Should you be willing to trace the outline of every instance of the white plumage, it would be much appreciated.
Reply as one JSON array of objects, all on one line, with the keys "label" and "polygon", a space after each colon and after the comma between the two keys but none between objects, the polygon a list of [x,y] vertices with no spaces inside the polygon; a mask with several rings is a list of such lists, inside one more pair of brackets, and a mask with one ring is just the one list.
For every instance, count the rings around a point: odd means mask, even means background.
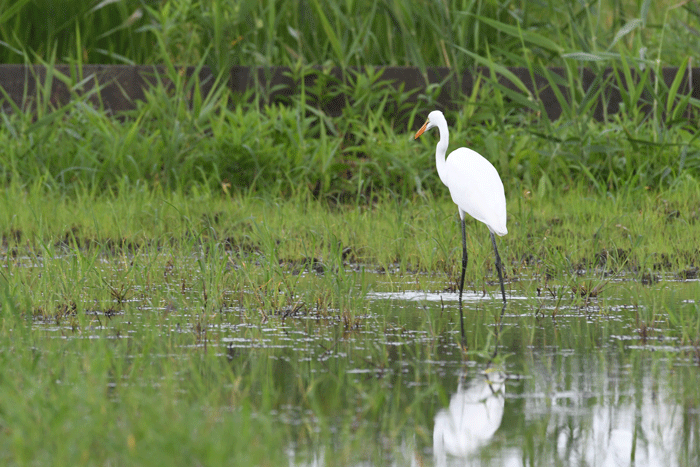
[{"label": "white plumage", "polygon": [[489,229],[497,235],[502,236],[508,233],[506,225],[506,201],[502,182],[494,166],[480,154],[468,148],[458,148],[450,154],[445,162],[446,180],[442,180],[449,189],[452,200],[459,207],[460,211],[465,212],[477,220],[487,225]]}]

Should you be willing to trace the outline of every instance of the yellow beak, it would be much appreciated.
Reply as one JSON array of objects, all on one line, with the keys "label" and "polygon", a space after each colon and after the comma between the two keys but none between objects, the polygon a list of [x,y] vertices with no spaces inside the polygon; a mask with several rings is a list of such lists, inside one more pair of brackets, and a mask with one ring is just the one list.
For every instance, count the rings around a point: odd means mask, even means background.
[{"label": "yellow beak", "polygon": [[414,139],[416,139],[423,134],[426,129],[429,122],[429,120],[426,120],[426,121],[423,125],[417,132],[415,135]]}]

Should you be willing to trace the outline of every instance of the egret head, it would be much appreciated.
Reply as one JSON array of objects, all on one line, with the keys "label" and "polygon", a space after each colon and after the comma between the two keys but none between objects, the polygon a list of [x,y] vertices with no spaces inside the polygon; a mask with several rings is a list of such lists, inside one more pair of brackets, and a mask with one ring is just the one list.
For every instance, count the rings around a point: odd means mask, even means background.
[{"label": "egret head", "polygon": [[430,112],[426,121],[423,125],[418,131],[415,135],[414,139],[416,139],[424,133],[425,131],[430,129],[439,125],[440,122],[445,122],[444,116],[442,112],[438,110]]}]

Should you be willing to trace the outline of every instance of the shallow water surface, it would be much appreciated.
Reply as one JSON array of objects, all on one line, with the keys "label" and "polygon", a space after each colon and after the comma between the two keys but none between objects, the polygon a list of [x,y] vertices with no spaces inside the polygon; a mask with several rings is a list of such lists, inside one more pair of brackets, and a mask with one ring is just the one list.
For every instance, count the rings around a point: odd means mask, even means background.
[{"label": "shallow water surface", "polygon": [[[698,282],[668,282],[642,291],[626,282],[610,283],[602,296],[581,300],[569,294],[538,294],[533,286],[521,285],[522,293],[511,289],[501,328],[497,324],[502,309],[495,294],[465,292],[464,305],[467,354],[461,352],[457,295],[451,293],[382,286],[378,278],[363,310],[351,310],[353,320],[345,321],[336,314],[323,315],[301,312],[291,316],[252,319],[233,307],[205,326],[194,325],[192,315],[138,307],[139,312],[101,319],[103,329],[118,328],[119,339],[138,339],[143,332],[154,332],[165,340],[196,331],[199,339],[172,348],[167,355],[151,355],[153,359],[176,359],[195,348],[206,349],[229,361],[257,418],[271,420],[271,430],[280,430],[289,443],[268,448],[280,452],[289,466],[347,465],[352,466],[406,465],[425,466],[489,465],[700,466],[700,366],[697,335]],[[90,331],[75,337],[59,324],[37,324],[47,337],[90,338]],[[161,316],[155,325],[150,316]]]},{"label": "shallow water surface", "polygon": [[[401,433],[387,446],[381,432],[369,437],[363,447],[348,454],[328,446],[320,448],[304,445],[290,451],[290,465],[505,465],[509,466],[532,465],[659,466],[700,465],[700,390],[697,347],[683,345],[672,325],[640,331],[640,312],[629,312],[641,306],[622,283],[608,289],[605,301],[593,299],[583,305],[567,306],[570,301],[536,300],[511,294],[497,345],[495,320],[501,311],[499,301],[483,294],[465,293],[464,306],[470,352],[465,360],[459,350],[457,294],[418,291],[371,293],[370,313],[385,317],[369,330],[380,345],[394,345],[389,323],[403,322],[400,344],[409,348],[423,345],[423,351],[391,360],[390,371],[411,375],[401,381],[402,390],[394,391],[388,404],[406,402],[407,421],[397,430]],[[666,285],[677,295],[675,305],[697,314],[696,283],[673,283]],[[387,425],[381,418],[360,420],[356,423]],[[425,390],[415,392],[415,384]]]}]

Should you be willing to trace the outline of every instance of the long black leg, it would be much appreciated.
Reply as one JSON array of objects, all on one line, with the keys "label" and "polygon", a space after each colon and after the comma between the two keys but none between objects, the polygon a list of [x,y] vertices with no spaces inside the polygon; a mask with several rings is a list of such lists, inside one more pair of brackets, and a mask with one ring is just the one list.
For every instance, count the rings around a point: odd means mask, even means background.
[{"label": "long black leg", "polygon": [[498,273],[501,290],[502,293],[503,303],[498,327],[496,329],[496,340],[494,352],[491,357],[492,361],[496,356],[498,351],[498,347],[500,340],[500,334],[502,330],[503,326],[503,318],[506,306],[506,300],[503,280],[502,273],[502,266],[500,256],[497,249],[494,233],[490,232],[491,241],[494,249],[496,266]]},{"label": "long black leg", "polygon": [[491,241],[492,243],[495,255],[495,263],[497,270],[499,278],[502,295],[503,303],[506,304],[506,298],[502,273],[502,269],[501,260],[498,252],[494,234],[490,232]]},{"label": "long black leg", "polygon": [[460,321],[462,340],[462,345],[466,350],[466,338],[465,334],[463,312],[462,299],[463,289],[465,277],[465,273],[468,261],[468,256],[466,242],[466,229],[465,222],[464,218],[461,218],[462,244],[463,248],[462,263],[461,277],[460,281],[459,294],[459,301]]},{"label": "long black leg", "polygon": [[490,366],[492,360],[497,356],[498,350],[498,346],[500,342],[500,337],[503,327],[503,319],[506,306],[506,303],[504,302],[501,310],[500,321],[498,325],[495,329],[495,348],[493,353],[491,356],[491,360],[488,365]]}]

